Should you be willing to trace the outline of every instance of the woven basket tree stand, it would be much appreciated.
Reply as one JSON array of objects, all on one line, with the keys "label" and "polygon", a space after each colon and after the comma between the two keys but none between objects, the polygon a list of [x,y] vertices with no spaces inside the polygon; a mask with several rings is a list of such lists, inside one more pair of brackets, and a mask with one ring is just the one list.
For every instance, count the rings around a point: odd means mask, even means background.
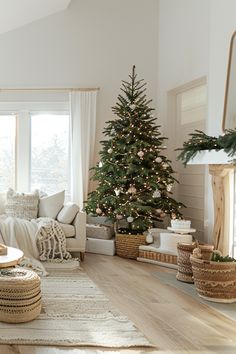
[{"label": "woven basket tree stand", "polygon": [[139,256],[139,247],[140,245],[144,245],[146,242],[146,235],[141,234],[139,235],[132,235],[126,234],[116,233],[116,251],[117,255],[124,258],[135,259]]}]

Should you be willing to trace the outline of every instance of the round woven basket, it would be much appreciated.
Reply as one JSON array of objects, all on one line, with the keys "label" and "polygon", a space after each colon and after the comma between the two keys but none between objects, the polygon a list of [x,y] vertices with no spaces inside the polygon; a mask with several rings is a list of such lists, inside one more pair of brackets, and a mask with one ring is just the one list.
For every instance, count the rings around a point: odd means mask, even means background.
[{"label": "round woven basket", "polygon": [[144,245],[146,240],[146,236],[144,235],[132,235],[116,233],[116,251],[117,255],[124,258],[137,259],[137,258],[139,254],[139,247],[140,245]]},{"label": "round woven basket", "polygon": [[38,275],[34,272],[29,270],[17,268],[12,268],[8,269],[0,270],[0,321],[4,322],[13,323],[17,323],[26,322],[30,321],[34,319],[40,314],[41,310],[41,300],[40,279]]},{"label": "round woven basket", "polygon": [[178,265],[178,271],[176,276],[177,280],[184,282],[190,283],[194,283],[193,278],[192,266],[190,260],[190,255],[191,257],[193,251],[196,247],[196,243],[189,244],[185,243],[178,243],[177,247],[178,257],[177,263]]},{"label": "round woven basket", "polygon": [[207,300],[215,302],[221,302],[230,303],[236,301],[236,262],[216,262],[199,259],[195,258],[191,255],[190,259],[192,266],[194,281],[199,296]]}]

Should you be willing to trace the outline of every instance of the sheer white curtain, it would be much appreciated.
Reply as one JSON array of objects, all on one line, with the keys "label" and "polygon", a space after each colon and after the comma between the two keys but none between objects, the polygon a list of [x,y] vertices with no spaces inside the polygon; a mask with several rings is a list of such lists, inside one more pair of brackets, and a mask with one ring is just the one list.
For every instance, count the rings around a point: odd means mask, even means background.
[{"label": "sheer white curtain", "polygon": [[70,107],[71,129],[71,161],[72,167],[71,178],[72,200],[78,204],[82,210],[83,207],[83,202],[87,199],[89,180],[89,170],[92,165],[93,161],[96,125],[96,105],[97,91],[72,91],[70,94]]}]

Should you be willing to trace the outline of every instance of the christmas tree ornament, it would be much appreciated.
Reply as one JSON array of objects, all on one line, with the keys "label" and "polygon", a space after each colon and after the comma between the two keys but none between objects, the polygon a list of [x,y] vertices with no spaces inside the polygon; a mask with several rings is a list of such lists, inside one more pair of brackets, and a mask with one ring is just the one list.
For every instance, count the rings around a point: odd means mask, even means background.
[{"label": "christmas tree ornament", "polygon": [[115,187],[114,191],[117,197],[118,196],[120,195],[120,189],[116,188]]},{"label": "christmas tree ornament", "polygon": [[153,237],[150,231],[147,233],[146,239],[146,243],[149,244],[153,243]]},{"label": "christmas tree ornament", "polygon": [[134,220],[134,218],[130,216],[127,218],[128,223],[132,223]]},{"label": "christmas tree ornament", "polygon": [[100,168],[103,167],[103,164],[101,160],[99,163],[99,166]]},{"label": "christmas tree ornament", "polygon": [[137,154],[141,159],[144,155],[144,152],[142,150],[138,152]]},{"label": "christmas tree ornament", "polygon": [[110,154],[114,151],[113,150],[112,148],[109,148],[107,152]]},{"label": "christmas tree ornament", "polygon": [[129,190],[128,188],[128,193],[131,194],[136,194],[137,190],[136,189],[134,186],[130,186]]},{"label": "christmas tree ornament", "polygon": [[155,160],[155,162],[160,163],[162,162],[162,158],[161,157],[157,157]]},{"label": "christmas tree ornament", "polygon": [[160,198],[161,196],[161,194],[159,190],[155,190],[153,194],[153,198]]},{"label": "christmas tree ornament", "polygon": [[164,218],[166,215],[166,213],[161,213],[160,216],[162,218]]},{"label": "christmas tree ornament", "polygon": [[133,110],[137,107],[136,106],[135,104],[131,104],[130,106],[131,110]]},{"label": "christmas tree ornament", "polygon": [[117,214],[116,217],[117,220],[120,220],[124,217],[120,214]]},{"label": "christmas tree ornament", "polygon": [[173,185],[171,184],[167,185],[166,188],[167,192],[171,192]]},{"label": "christmas tree ornament", "polygon": [[158,208],[160,209],[156,209],[156,211],[159,215],[160,214],[162,213],[162,209]]},{"label": "christmas tree ornament", "polygon": [[163,163],[162,166],[165,170],[166,169],[169,167],[169,164],[165,163]]},{"label": "christmas tree ornament", "polygon": [[102,212],[103,211],[99,208],[96,208],[96,212],[97,214],[101,214]]}]

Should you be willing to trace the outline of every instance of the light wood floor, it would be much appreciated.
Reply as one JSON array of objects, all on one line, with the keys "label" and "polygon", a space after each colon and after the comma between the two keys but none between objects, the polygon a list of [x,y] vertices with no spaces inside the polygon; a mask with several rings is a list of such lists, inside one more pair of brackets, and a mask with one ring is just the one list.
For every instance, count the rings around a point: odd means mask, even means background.
[{"label": "light wood floor", "polygon": [[118,353],[134,353],[185,354],[208,354],[212,353],[225,354],[236,354],[236,323],[220,314],[207,306],[203,305],[170,285],[163,284],[160,280],[153,276],[153,272],[175,272],[177,271],[153,265],[115,257],[87,254],[81,266],[87,273],[107,295],[117,308],[129,317],[157,348],[142,350],[101,350],[81,348],[75,349],[47,347],[15,346],[0,346],[0,354],[11,354],[15,353],[26,354],[63,354]]}]

